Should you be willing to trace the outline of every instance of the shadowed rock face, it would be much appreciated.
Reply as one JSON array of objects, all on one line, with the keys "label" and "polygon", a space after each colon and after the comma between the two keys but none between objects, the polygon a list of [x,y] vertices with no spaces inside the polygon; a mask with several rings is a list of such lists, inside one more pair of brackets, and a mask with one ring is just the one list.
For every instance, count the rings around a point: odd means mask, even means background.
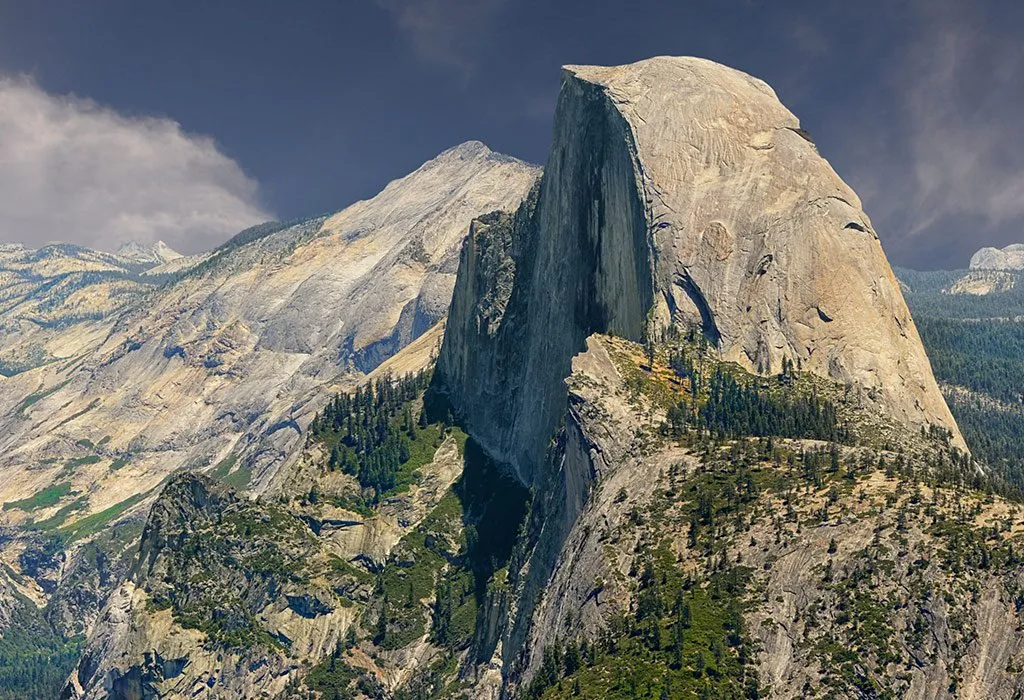
[{"label": "shadowed rock face", "polygon": [[[217,464],[230,453],[251,466],[255,481],[265,485],[282,462],[294,456],[303,438],[300,430],[340,380],[368,373],[433,327],[447,313],[461,242],[473,218],[496,208],[516,208],[539,174],[536,167],[493,152],[480,142],[470,142],[446,151],[411,174],[392,183],[372,199],[358,202],[331,216],[246,231],[138,301],[108,318],[63,329],[57,360],[0,382],[0,424],[4,433],[0,467],[9,478],[0,487],[0,502],[24,498],[56,481],[67,459],[97,453],[70,475],[72,490],[94,494],[82,516],[149,490],[178,468]],[[96,267],[118,257],[93,253],[88,261]],[[131,457],[121,470],[108,468],[117,457]],[[6,511],[4,518],[23,517],[20,511]]]},{"label": "shadowed rock face", "polygon": [[[959,447],[964,443],[937,387],[913,322],[877,237],[855,193],[839,178],[765,82],[702,59],[662,57],[616,68],[570,66],[565,69],[551,154],[541,184],[516,215],[479,221],[464,248],[445,342],[439,361],[439,375],[478,440],[495,456],[512,464],[528,484],[566,404],[562,380],[590,332],[605,332],[637,339],[672,322],[698,321],[723,358],[762,373],[778,372],[786,358],[813,372],[863,389],[866,399],[910,427],[937,425],[951,430]],[[495,282],[489,268],[503,271]]]},{"label": "shadowed rock face", "polygon": [[[23,559],[31,569],[22,592],[0,580],[0,632],[11,618],[3,613],[18,592],[49,602],[46,614],[68,636],[90,631],[109,592],[121,581],[146,512],[168,476],[181,470],[206,470],[258,491],[271,490],[280,469],[298,459],[306,439],[305,428],[332,393],[378,374],[415,372],[430,363],[450,301],[461,243],[473,218],[498,208],[515,209],[539,176],[539,168],[491,151],[480,142],[468,142],[445,152],[371,198],[326,217],[252,227],[208,254],[179,258],[155,267],[120,256],[61,244],[34,251],[17,246],[0,246],[0,296],[8,303],[0,309],[0,375],[14,367],[18,372],[0,379],[0,503],[12,503],[0,513],[7,535],[0,543],[0,556],[9,566]],[[64,551],[48,533],[22,526],[30,520],[72,527],[82,520],[92,528]],[[17,503],[49,488],[56,498],[39,509]],[[165,648],[164,659],[179,658]],[[39,346],[36,353],[14,352]]]}]

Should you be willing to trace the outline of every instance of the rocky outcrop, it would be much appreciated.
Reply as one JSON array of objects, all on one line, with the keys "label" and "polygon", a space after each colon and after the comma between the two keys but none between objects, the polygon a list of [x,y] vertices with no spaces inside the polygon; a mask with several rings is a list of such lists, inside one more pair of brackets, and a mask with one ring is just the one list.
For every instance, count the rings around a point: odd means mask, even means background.
[{"label": "rocky outcrop", "polygon": [[1000,294],[1012,291],[1017,286],[1018,278],[1017,274],[1003,270],[978,269],[969,272],[951,284],[944,292],[953,295],[961,295],[984,296],[991,294]]},{"label": "rocky outcrop", "polygon": [[[823,478],[805,467],[828,454],[821,443],[803,439],[768,442],[744,439],[708,449],[664,440],[660,396],[677,391],[658,367],[652,372],[641,347],[620,339],[592,336],[585,352],[574,358],[568,384],[570,408],[549,452],[550,469],[537,489],[521,568],[511,571],[512,601],[503,608],[503,637],[476,681],[485,689],[493,687],[493,669],[501,669],[503,697],[529,697],[552,652],[578,644],[603,644],[584,672],[558,680],[559,670],[540,689],[558,684],[551,697],[576,697],[569,689],[584,686],[590,698],[623,687],[630,675],[638,675],[657,690],[660,682],[677,691],[703,688],[708,697],[732,697],[742,678],[771,698],[846,697],[969,698],[1011,697],[1023,689],[1019,670],[1024,648],[1019,622],[1019,596],[1024,574],[1016,552],[1023,538],[1020,505],[955,485],[947,473],[941,487],[920,482],[924,472],[908,473],[895,453],[836,446],[835,458],[846,472]],[[744,611],[741,629],[749,642],[732,642],[738,651],[722,652],[727,642],[683,642],[681,661],[670,661],[671,621],[683,600],[688,610],[704,593],[726,599],[719,577],[741,576],[746,582],[732,594]],[[899,443],[914,465],[948,458],[948,448],[908,437]],[[650,610],[664,609],[668,632],[647,643],[642,625]],[[704,617],[707,627],[686,624],[681,639],[700,638],[709,628],[724,636],[729,631]],[[694,660],[701,654],[719,659],[717,668],[702,679]],[[804,467],[786,466],[779,455],[812,455]],[[839,411],[866,429],[865,419],[850,403]],[[730,655],[744,660],[728,672]],[[639,675],[635,669],[648,663],[655,668]],[[673,591],[673,575],[685,583]]]},{"label": "rocky outcrop", "polygon": [[1001,249],[990,247],[980,249],[972,256],[969,266],[971,270],[1024,270],[1024,244],[1011,244]]},{"label": "rocky outcrop", "polygon": [[152,289],[152,281],[141,277],[139,273],[156,264],[70,244],[54,243],[35,249],[16,244],[0,245],[0,375],[8,377],[32,370],[50,362],[79,354],[98,344],[110,329],[117,314],[139,302]]},{"label": "rocky outcrop", "polygon": [[44,518],[78,497],[77,517],[108,508],[155,487],[169,474],[181,468],[200,468],[228,464],[244,467],[259,487],[268,485],[279,465],[294,457],[303,439],[302,428],[331,392],[369,372],[437,324],[447,310],[456,270],[459,247],[473,218],[496,208],[515,208],[537,178],[538,168],[494,153],[476,141],[451,149],[377,195],[333,215],[285,224],[263,225],[242,233],[145,298],[73,343],[77,328],[63,336],[69,355],[0,383],[0,422],[5,436],[0,468],[8,477],[0,488],[0,501],[22,500],[60,480],[70,483],[67,498],[40,511],[6,510],[1,518],[13,523]]},{"label": "rocky outcrop", "polygon": [[[540,169],[470,142],[447,151],[375,196],[330,216],[253,227],[205,255],[173,259],[137,275],[143,264],[117,255],[61,245],[33,251],[15,245],[0,249],[0,289],[9,303],[0,312],[7,353],[20,346],[44,348],[0,381],[1,502],[0,564],[19,570],[21,557],[34,566],[36,549],[54,556],[24,581],[26,589],[67,636],[90,632],[105,598],[123,579],[124,551],[135,544],[147,511],[171,474],[194,469],[260,492],[281,488],[280,469],[295,462],[305,442],[308,423],[332,393],[389,372],[397,375],[424,369],[435,354],[454,282],[460,244],[473,218],[497,208],[515,209],[536,180]],[[383,557],[404,531],[396,515],[381,524],[351,529],[356,534],[334,548]],[[109,621],[144,624],[157,636],[170,625],[159,616],[146,617],[145,591],[121,591]],[[124,648],[145,648],[147,637],[125,641],[125,630],[111,631],[111,624],[102,625]],[[158,654],[169,660],[190,644],[187,634]],[[70,320],[79,298],[90,300],[87,318]],[[104,534],[124,530],[118,524],[131,524],[131,543]]]},{"label": "rocky outcrop", "polygon": [[276,508],[242,500],[202,477],[186,474],[171,481],[155,504],[145,527],[131,577],[110,595],[100,621],[62,695],[69,698],[119,698],[189,696],[202,692],[224,697],[250,697],[263,692],[280,693],[301,658],[319,656],[334,648],[339,636],[353,618],[335,592],[315,580],[329,564],[316,539],[301,521]]},{"label": "rocky outcrop", "polygon": [[514,216],[480,220],[463,248],[460,273],[438,370],[455,406],[489,453],[513,465],[526,483],[531,483],[553,429],[566,408],[563,379],[589,333],[606,332],[638,340],[675,323],[698,322],[722,358],[761,373],[778,372],[784,362],[864,390],[877,407],[908,427],[935,425],[951,431],[958,446],[965,446],[936,384],[913,322],[877,236],[858,199],[820,155],[798,122],[763,81],[702,59],[656,58],[618,68],[567,66],[557,107],[553,148],[539,188]]},{"label": "rocky outcrop", "polygon": [[158,240],[154,243],[142,243],[135,241],[122,244],[117,251],[117,255],[134,263],[151,267],[158,266],[185,257],[172,249],[163,242]]}]

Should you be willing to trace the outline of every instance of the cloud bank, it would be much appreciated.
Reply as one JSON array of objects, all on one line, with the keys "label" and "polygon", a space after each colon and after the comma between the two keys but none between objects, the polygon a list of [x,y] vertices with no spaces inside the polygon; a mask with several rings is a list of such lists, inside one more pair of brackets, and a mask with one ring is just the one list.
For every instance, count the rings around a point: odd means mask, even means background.
[{"label": "cloud bank", "polygon": [[260,203],[257,183],[245,174],[236,162],[222,153],[210,137],[185,133],[177,122],[166,118],[126,117],[86,99],[48,94],[28,78],[0,78],[0,240],[36,246],[51,241],[67,241],[111,251],[127,241],[152,242],[160,240],[185,254],[208,249],[248,226],[273,218]]}]

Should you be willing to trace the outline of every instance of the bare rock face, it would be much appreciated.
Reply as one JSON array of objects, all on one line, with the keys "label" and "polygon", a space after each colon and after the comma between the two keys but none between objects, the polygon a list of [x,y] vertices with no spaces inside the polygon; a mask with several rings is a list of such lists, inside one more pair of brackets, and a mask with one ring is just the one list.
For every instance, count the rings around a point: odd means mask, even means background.
[{"label": "bare rock face", "polygon": [[1017,285],[1019,274],[1004,270],[982,269],[976,269],[970,271],[943,291],[948,294],[955,295],[962,295],[983,296],[991,294],[999,294],[1012,291]]},{"label": "bare rock face", "polygon": [[[257,492],[270,491],[281,466],[295,461],[305,441],[305,427],[331,394],[378,371],[416,372],[432,360],[449,303],[462,241],[473,218],[495,209],[515,209],[538,177],[538,167],[495,153],[479,142],[468,142],[445,152],[371,198],[329,216],[253,227],[208,254],[174,259],[147,270],[147,280],[134,273],[142,267],[121,256],[66,245],[32,251],[19,246],[0,246],[0,339],[5,343],[0,358],[0,385],[1,503],[0,563],[17,570],[57,535],[70,544],[24,577],[24,594],[45,605],[68,636],[90,630],[105,596],[121,577],[80,565],[94,540],[130,518],[137,526],[169,476],[182,470],[204,471]],[[23,363],[12,351],[42,346]],[[119,540],[108,548],[120,557],[125,544]]]},{"label": "bare rock face", "polygon": [[134,241],[123,244],[117,249],[117,255],[136,263],[149,266],[157,266],[185,257],[172,249],[163,242],[158,240],[154,243],[142,243]]},{"label": "bare rock face", "polygon": [[1002,249],[988,247],[978,250],[971,258],[969,266],[971,270],[1024,270],[1024,244],[1011,244]]},{"label": "bare rock face", "polygon": [[281,693],[300,658],[317,658],[336,645],[339,633],[352,623],[352,612],[329,587],[307,582],[325,569],[326,554],[302,522],[273,506],[238,498],[205,478],[186,473],[171,480],[151,510],[131,576],[109,598],[79,664],[61,695],[67,698],[183,697],[210,694],[217,697],[253,697]]},{"label": "bare rock face", "polygon": [[[557,111],[553,147],[540,187],[514,217],[480,222],[466,244],[439,370],[456,406],[489,452],[513,465],[528,484],[565,405],[564,378],[589,333],[606,332],[638,340],[675,322],[698,321],[723,358],[760,373],[778,373],[784,361],[863,390],[867,399],[908,427],[934,425],[950,430],[958,447],[965,445],[940,393],[913,322],[875,232],[855,193],[839,178],[767,84],[745,74],[702,59],[660,57],[621,67],[566,67]],[[485,258],[515,276],[485,290],[471,268]]]},{"label": "bare rock face", "polygon": [[[281,462],[294,456],[302,440],[301,427],[346,377],[365,375],[434,326],[447,310],[456,271],[458,250],[472,219],[492,209],[516,207],[539,175],[536,167],[495,153],[479,142],[469,142],[445,152],[408,176],[392,182],[378,195],[332,215],[293,223],[260,226],[243,233],[154,291],[95,327],[75,326],[63,335],[67,351],[45,365],[0,381],[0,421],[5,449],[0,466],[7,478],[0,488],[0,501],[18,501],[58,481],[70,482],[68,500],[79,497],[78,516],[102,510],[151,489],[179,468],[213,467],[230,456],[265,485]],[[18,524],[27,514],[16,508],[3,513],[8,524]]]}]

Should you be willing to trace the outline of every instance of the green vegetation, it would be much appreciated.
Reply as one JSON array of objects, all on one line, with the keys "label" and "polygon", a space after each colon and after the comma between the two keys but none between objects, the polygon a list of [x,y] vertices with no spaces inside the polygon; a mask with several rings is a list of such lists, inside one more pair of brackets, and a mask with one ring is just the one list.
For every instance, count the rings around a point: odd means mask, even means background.
[{"label": "green vegetation", "polygon": [[61,526],[71,515],[88,507],[88,498],[81,496],[70,503],[62,507],[53,515],[48,518],[37,521],[30,521],[26,526],[28,529],[43,532],[50,532]]},{"label": "green vegetation", "polygon": [[65,465],[65,470],[72,470],[80,466],[95,464],[101,462],[102,458],[97,455],[90,455],[86,456],[68,459]]},{"label": "green vegetation", "polygon": [[433,635],[440,644],[462,649],[467,645],[473,630],[476,608],[472,575],[460,560],[466,556],[466,543],[462,534],[463,509],[455,493],[450,491],[419,527],[404,537],[396,551],[393,560],[384,570],[377,584],[375,596],[380,602],[375,623],[374,643],[387,649],[402,648],[426,634],[428,617],[426,603],[438,590],[438,597],[429,616]]},{"label": "green vegetation", "polygon": [[[309,578],[309,555],[312,535],[304,524],[276,505],[239,500],[231,493],[223,494],[210,490],[187,520],[187,531],[160,552],[170,570],[178,573],[170,580],[149,580],[147,584],[154,608],[170,608],[180,625],[202,631],[210,648],[247,650],[254,647],[286,648],[288,642],[271,635],[262,626],[258,614],[286,585],[303,583]],[[190,507],[186,479],[197,478],[190,476],[169,485],[161,498],[170,498],[176,507]],[[179,528],[182,523],[170,523],[164,527]],[[186,488],[184,494],[178,490],[183,484]]]},{"label": "green vegetation", "polygon": [[1024,401],[1024,323],[997,321],[969,321],[923,317],[917,320],[918,328],[929,355],[936,378],[941,382],[953,384],[986,394],[1003,402],[1019,405]]},{"label": "green vegetation", "polygon": [[222,482],[229,487],[239,490],[245,489],[250,483],[252,476],[252,472],[251,467],[247,464],[242,464],[222,479]]},{"label": "green vegetation", "polygon": [[310,431],[313,437],[321,442],[330,455],[328,465],[329,471],[340,470],[357,478],[361,486],[370,492],[366,505],[373,506],[386,495],[404,490],[413,482],[420,468],[432,460],[444,429],[440,423],[428,423],[425,411],[421,411],[418,419],[414,417],[413,403],[422,393],[429,381],[429,375],[422,372],[395,380],[388,376],[352,392],[337,395],[311,425]]},{"label": "green vegetation", "polygon": [[[355,700],[360,697],[381,697],[382,689],[376,678],[362,670],[355,668],[345,661],[346,656],[356,642],[354,627],[350,627],[346,634],[336,647],[333,653],[312,668],[303,682],[308,690],[319,693],[319,697],[328,700]],[[302,697],[298,683],[292,683],[285,693],[286,697]]]},{"label": "green vegetation", "polygon": [[55,393],[68,384],[70,379],[46,389],[35,392],[27,396],[19,405],[16,411],[17,416],[24,417],[26,411],[37,402]]},{"label": "green vegetation", "polygon": [[44,618],[41,612],[27,599],[15,596],[11,621],[0,637],[0,700],[24,700],[28,698],[54,698],[59,697],[60,689],[78,660],[83,642],[81,636],[65,641]]},{"label": "green vegetation", "polygon": [[[715,359],[698,328],[692,325],[684,330],[674,326],[667,329],[664,342],[657,346],[648,342],[647,350],[648,382],[661,385],[660,391],[642,390],[649,395],[662,396],[667,392],[675,394],[670,401],[658,401],[667,408],[665,433],[678,440],[692,430],[698,435],[709,434],[721,439],[749,436],[803,438],[849,443],[854,438],[842,424],[836,405],[818,394],[815,381],[787,359],[783,361],[781,374],[769,377],[754,375],[731,363],[724,363]],[[659,377],[655,358],[665,356],[669,377]],[[635,380],[627,379],[627,386]],[[673,386],[680,388],[672,393]]]},{"label": "green vegetation", "polygon": [[974,456],[994,468],[999,475],[1018,487],[1024,487],[1024,399],[1024,290],[1020,275],[1015,274],[1017,285],[1012,291],[985,295],[947,294],[942,291],[963,275],[964,271],[923,273],[900,269],[899,276],[911,289],[905,295],[939,383],[971,390],[946,392],[947,402]]},{"label": "green vegetation", "polygon": [[[708,382],[706,400],[698,407],[698,426],[720,437],[769,436],[844,441],[848,438],[839,426],[835,406],[814,394],[807,396],[792,396],[784,391],[772,391],[773,380],[753,380],[743,383],[720,369],[715,369]],[[685,403],[679,403],[675,414],[685,416]],[[785,382],[792,376],[785,372],[776,382]]]},{"label": "green vegetation", "polygon": [[237,462],[237,455],[229,455],[229,456],[217,463],[210,473],[211,478],[223,482],[227,477]]},{"label": "green vegetation", "polygon": [[210,473],[211,477],[232,488],[238,490],[243,490],[248,486],[252,476],[251,467],[246,464],[238,465],[238,456],[232,454],[217,463]]},{"label": "green vegetation", "polygon": [[952,284],[962,278],[968,270],[922,272],[905,269],[896,269],[898,277],[906,286],[904,295],[917,323],[922,318],[945,318],[957,320],[974,319],[1012,319],[1024,316],[1024,288],[1020,273],[1006,273],[1015,277],[1015,287],[1007,292],[982,295],[944,293]]},{"label": "green vegetation", "polygon": [[689,698],[759,698],[756,669],[750,666],[751,646],[744,633],[742,600],[749,572],[741,567],[730,568],[701,582],[683,574],[665,549],[647,553],[641,572],[637,572],[635,601],[631,614],[615,617],[601,636],[593,643],[584,640],[557,640],[545,648],[541,665],[524,695],[528,700],[581,698],[623,700],[646,698],[661,700]]},{"label": "green vegetation", "polygon": [[39,509],[50,507],[57,504],[62,499],[72,493],[70,482],[60,482],[47,487],[25,499],[4,503],[2,507],[4,510],[17,509],[29,512]]},{"label": "green vegetation", "polygon": [[455,654],[467,648],[474,635],[478,610],[485,600],[489,586],[502,579],[516,542],[517,527],[526,514],[527,492],[491,462],[474,442],[468,441],[465,447],[466,465],[462,476],[419,526],[399,543],[377,582],[375,598],[379,602],[373,622],[374,642],[385,649],[400,649],[428,633],[433,643]]},{"label": "green vegetation", "polygon": [[68,543],[94,535],[111,522],[119,517],[125,512],[148,496],[149,492],[134,495],[103,510],[80,519],[68,525],[59,528],[58,533]]}]

